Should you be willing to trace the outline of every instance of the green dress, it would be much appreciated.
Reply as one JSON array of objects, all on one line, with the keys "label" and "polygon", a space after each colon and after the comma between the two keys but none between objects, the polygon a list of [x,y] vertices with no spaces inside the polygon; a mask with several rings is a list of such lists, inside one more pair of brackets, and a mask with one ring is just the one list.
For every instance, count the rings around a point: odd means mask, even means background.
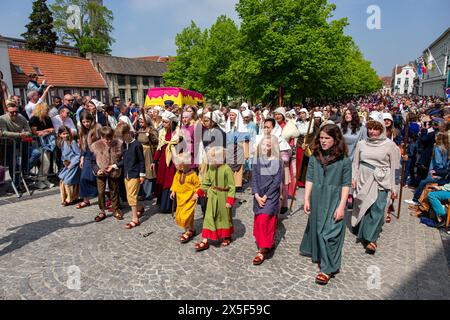
[{"label": "green dress", "polygon": [[340,203],[343,187],[351,187],[352,169],[352,164],[349,158],[345,158],[341,159],[329,165],[325,170],[321,163],[314,156],[310,158],[306,181],[313,183],[311,198],[311,212],[300,249],[301,255],[311,257],[314,263],[320,263],[321,271],[330,275],[338,272],[341,266],[341,262],[342,250],[345,236],[346,222],[348,215],[346,210],[344,219],[336,223],[333,216]]},{"label": "green dress", "polygon": [[221,165],[218,169],[210,166],[203,180],[200,193],[207,193],[207,207],[204,220],[202,235],[204,239],[216,240],[228,238],[231,238],[234,231],[233,226],[231,209],[226,208],[226,204],[234,205],[235,201],[235,186],[233,170],[227,165]]}]

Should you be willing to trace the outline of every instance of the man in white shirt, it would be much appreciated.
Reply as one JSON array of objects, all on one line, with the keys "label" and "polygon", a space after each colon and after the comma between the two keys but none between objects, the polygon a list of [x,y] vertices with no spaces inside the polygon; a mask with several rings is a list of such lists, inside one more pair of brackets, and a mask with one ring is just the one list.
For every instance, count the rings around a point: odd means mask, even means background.
[{"label": "man in white shirt", "polygon": [[53,118],[52,119],[53,126],[55,130],[56,133],[58,133],[61,126],[65,126],[69,128],[71,132],[74,137],[77,135],[77,130],[73,121],[69,116],[69,110],[66,106],[62,106],[59,110],[59,115]]},{"label": "man in white shirt", "polygon": [[29,91],[27,95],[27,96],[29,100],[28,104],[25,106],[25,110],[29,118],[31,118],[33,112],[37,105],[42,103],[45,101],[49,91],[49,90],[54,87],[50,85],[45,90],[42,96],[40,98],[38,91]]}]

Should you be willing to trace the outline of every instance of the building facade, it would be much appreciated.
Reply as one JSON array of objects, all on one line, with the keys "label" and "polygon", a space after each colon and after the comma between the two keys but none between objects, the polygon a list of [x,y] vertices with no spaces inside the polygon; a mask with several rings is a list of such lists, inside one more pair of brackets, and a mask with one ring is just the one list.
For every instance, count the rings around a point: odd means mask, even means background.
[{"label": "building facade", "polygon": [[144,105],[147,92],[149,88],[160,87],[164,86],[163,74],[167,71],[167,63],[142,59],[117,57],[94,54],[87,54],[87,57],[95,68],[105,79],[108,86],[108,101],[110,104],[112,97],[120,97],[123,102],[131,101],[139,105]]},{"label": "building facade", "polygon": [[64,95],[78,93],[81,95],[95,97],[96,99],[106,101],[108,92],[106,82],[87,59],[79,57],[75,57],[10,48],[8,50],[11,70],[14,94],[20,96],[24,106],[27,101],[27,93],[28,75],[32,73],[38,74],[40,78],[39,82],[46,80],[48,85],[53,85],[54,87],[49,93],[48,102],[50,102],[52,97],[58,96],[62,98]]},{"label": "building facade", "polygon": [[402,66],[397,66],[394,68],[391,85],[393,95],[405,95],[412,94],[414,90],[414,80],[417,74],[415,64],[409,64]]},{"label": "building facade", "polygon": [[446,31],[427,48],[423,52],[423,56],[426,61],[431,53],[434,60],[432,64],[432,68],[428,67],[427,73],[424,74],[423,77],[419,79],[419,84],[418,91],[420,95],[446,98],[446,91],[448,74],[450,69],[450,26]]},{"label": "building facade", "polygon": [[380,89],[379,93],[385,95],[391,95],[392,93],[392,86],[391,88],[392,82],[392,77],[388,76],[390,77],[380,77],[380,79],[383,83],[383,85],[382,89]]},{"label": "building facade", "polygon": [[8,41],[0,35],[0,71],[2,72],[3,76],[3,80],[7,85],[11,91],[13,87],[12,78],[10,65],[8,47]]}]

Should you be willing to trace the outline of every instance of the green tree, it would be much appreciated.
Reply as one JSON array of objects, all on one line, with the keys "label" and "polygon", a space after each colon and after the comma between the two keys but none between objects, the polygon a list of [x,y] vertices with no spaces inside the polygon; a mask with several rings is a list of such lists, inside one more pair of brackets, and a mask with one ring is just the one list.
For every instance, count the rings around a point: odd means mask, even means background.
[{"label": "green tree", "polygon": [[112,11],[94,1],[86,0],[55,0],[51,8],[55,17],[55,27],[63,44],[72,44],[79,49],[82,55],[84,55],[89,52],[103,54],[110,54],[112,45],[115,41],[111,35],[113,28],[112,24],[114,19]]},{"label": "green tree", "polygon": [[57,34],[54,30],[53,19],[52,13],[49,9],[46,3],[46,0],[37,0],[33,2],[32,12],[29,18],[30,19],[30,23],[26,25],[27,31],[22,36],[26,41],[26,48],[30,50],[53,53],[55,49],[58,38]]},{"label": "green tree", "polygon": [[205,48],[205,43],[208,36],[207,31],[203,31],[196,25],[194,21],[191,21],[191,25],[183,29],[181,33],[177,35],[175,41],[177,48],[177,59],[169,64],[168,71],[164,76],[165,82],[168,86],[183,87],[183,88],[198,91],[203,91],[201,80],[201,64],[204,58],[202,53]]}]

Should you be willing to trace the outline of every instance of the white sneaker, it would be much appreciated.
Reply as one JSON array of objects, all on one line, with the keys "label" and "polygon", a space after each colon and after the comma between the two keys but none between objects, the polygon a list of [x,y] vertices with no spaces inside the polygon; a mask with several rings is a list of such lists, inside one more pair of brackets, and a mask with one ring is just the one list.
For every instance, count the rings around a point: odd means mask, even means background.
[{"label": "white sneaker", "polygon": [[44,182],[47,187],[50,188],[50,189],[55,187],[56,186],[48,181],[46,181]]},{"label": "white sneaker", "polygon": [[404,200],[404,202],[410,205],[418,205],[419,203],[412,200]]},{"label": "white sneaker", "polygon": [[42,190],[47,189],[48,187],[44,182],[40,181],[41,182],[37,182],[35,186],[39,189]]}]

